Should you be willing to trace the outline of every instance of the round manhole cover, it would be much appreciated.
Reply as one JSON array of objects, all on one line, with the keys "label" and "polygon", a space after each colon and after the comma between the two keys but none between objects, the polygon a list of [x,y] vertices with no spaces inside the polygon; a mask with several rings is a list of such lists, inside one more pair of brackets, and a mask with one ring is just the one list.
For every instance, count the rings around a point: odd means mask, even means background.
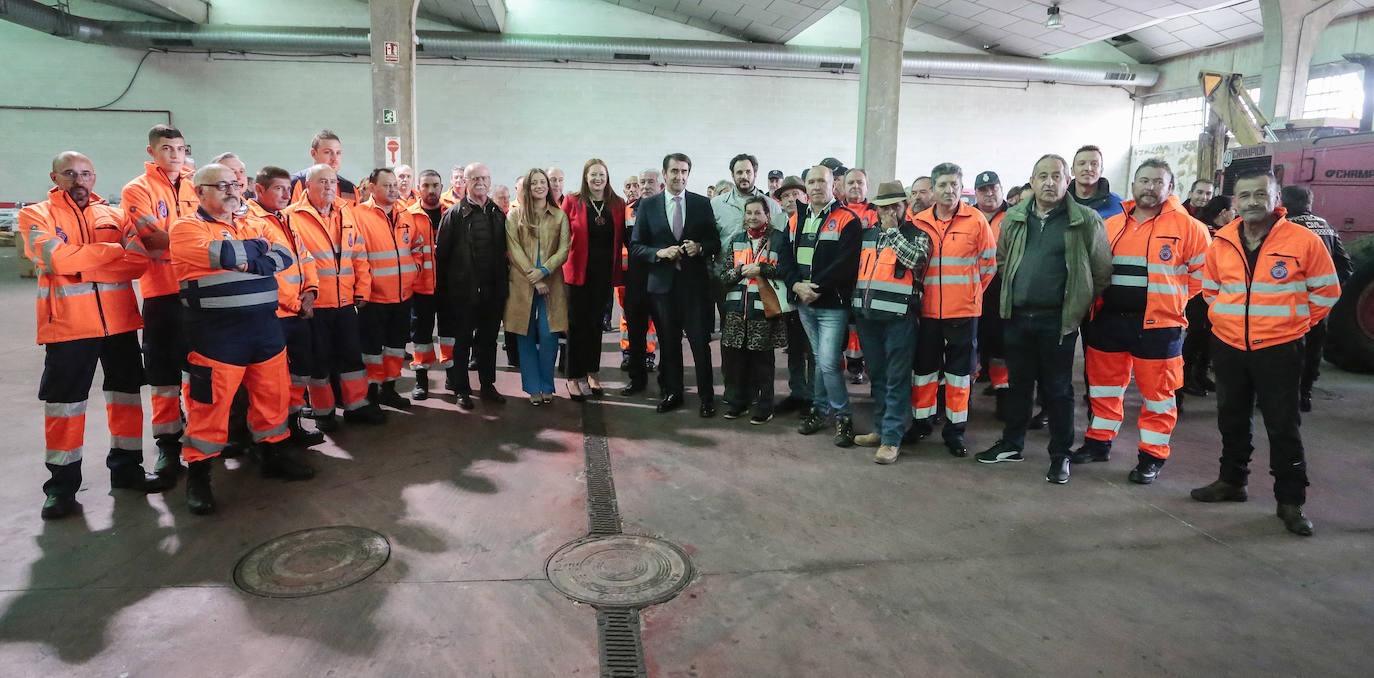
[{"label": "round manhole cover", "polygon": [[273,539],[253,549],[237,563],[234,573],[235,584],[246,592],[265,597],[288,598],[311,596],[341,589],[365,579],[385,564],[390,556],[390,545],[382,535],[364,528],[348,526],[330,526],[299,531]]},{"label": "round manhole cover", "polygon": [[593,605],[609,607],[642,607],[663,602],[674,597],[686,586],[692,575],[692,564],[686,552],[676,545],[655,538],[634,535],[590,536],[562,546],[546,563],[546,577],[560,591],[572,599]]}]

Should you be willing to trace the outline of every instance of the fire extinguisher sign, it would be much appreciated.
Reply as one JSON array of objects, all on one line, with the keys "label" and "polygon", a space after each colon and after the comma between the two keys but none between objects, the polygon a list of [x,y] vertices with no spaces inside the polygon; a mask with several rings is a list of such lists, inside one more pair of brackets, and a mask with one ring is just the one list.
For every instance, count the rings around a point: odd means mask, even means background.
[{"label": "fire extinguisher sign", "polygon": [[384,63],[399,63],[399,43],[392,41],[384,41]]}]

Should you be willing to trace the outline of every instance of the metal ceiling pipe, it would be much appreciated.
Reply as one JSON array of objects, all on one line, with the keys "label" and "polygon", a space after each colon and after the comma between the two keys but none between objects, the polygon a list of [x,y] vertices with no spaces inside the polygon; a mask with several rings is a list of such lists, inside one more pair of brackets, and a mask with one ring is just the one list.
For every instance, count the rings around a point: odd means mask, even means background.
[{"label": "metal ceiling pipe", "polygon": [[[859,49],[798,47],[760,43],[501,34],[449,31],[417,31],[419,56],[498,60],[630,63],[856,73],[860,64]],[[187,49],[211,51],[368,55],[368,28],[343,28],[214,25],[103,21],[72,15],[32,0],[0,0],[0,18],[59,37],[96,44],[139,49]],[[1097,85],[1151,86],[1159,79],[1159,69],[1151,65],[1051,60],[980,54],[947,54],[908,52],[903,60],[904,75],[996,80],[1039,81]]]}]

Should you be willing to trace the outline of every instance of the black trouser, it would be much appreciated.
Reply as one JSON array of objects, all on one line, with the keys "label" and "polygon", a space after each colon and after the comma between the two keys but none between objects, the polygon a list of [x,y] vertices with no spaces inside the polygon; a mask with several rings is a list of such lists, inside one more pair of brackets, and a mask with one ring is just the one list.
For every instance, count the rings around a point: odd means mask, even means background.
[{"label": "black trouser", "polygon": [[677,283],[669,293],[651,294],[655,313],[655,319],[660,351],[662,355],[658,379],[662,396],[682,395],[684,390],[683,379],[684,362],[681,337],[685,334],[693,356],[697,382],[697,389],[702,402],[713,402],[714,398],[712,357],[710,349],[710,325],[715,307],[703,289]]},{"label": "black trouser", "polygon": [[789,397],[799,400],[809,405],[814,398],[813,383],[816,368],[814,355],[798,313],[792,312],[785,315],[788,341],[787,366],[789,375]]},{"label": "black trouser", "polygon": [[171,449],[180,450],[180,438],[184,430],[184,419],[180,399],[181,377],[186,365],[188,350],[183,319],[183,308],[177,293],[143,299],[143,314],[142,351],[146,382],[151,386],[151,430],[159,445]]},{"label": "black trouser", "polygon": [[1018,449],[1024,449],[1025,434],[1033,411],[1037,382],[1049,423],[1049,453],[1052,458],[1068,456],[1074,437],[1074,413],[1073,364],[1078,332],[1061,335],[1061,310],[1029,314],[1014,314],[1005,324],[1004,338],[1010,386],[1005,397],[1006,418],[1002,438],[1004,442]]},{"label": "black trouser", "polygon": [[1185,306],[1185,317],[1188,323],[1187,333],[1184,339],[1182,350],[1185,383],[1190,383],[1198,377],[1205,376],[1210,361],[1211,325],[1208,315],[1208,307],[1201,294],[1190,299]]},{"label": "black trouser", "polygon": [[404,364],[405,351],[410,333],[412,299],[394,303],[370,303],[359,310],[360,346],[368,373],[369,384],[397,380]]},{"label": "black trouser", "polygon": [[610,284],[593,284],[584,285],[567,285],[567,344],[566,377],[571,380],[581,379],[589,374],[600,372],[603,332],[603,311],[611,295]]},{"label": "black trouser", "polygon": [[1323,353],[1328,333],[1328,318],[1323,318],[1320,322],[1313,326],[1304,337],[1305,348],[1304,367],[1301,378],[1299,393],[1310,396],[1313,387],[1319,376]]},{"label": "black trouser", "polygon": [[293,414],[302,411],[305,403],[307,385],[313,369],[313,351],[311,327],[308,320],[297,316],[278,318],[286,346],[288,367],[291,378],[291,393],[290,410]]},{"label": "black trouser", "polygon": [[1308,485],[1304,452],[1300,434],[1299,387],[1303,367],[1304,341],[1299,339],[1284,344],[1248,351],[1240,350],[1214,339],[1211,349],[1217,392],[1217,414],[1222,443],[1220,479],[1234,485],[1246,485],[1249,462],[1253,453],[1252,436],[1252,417],[1257,403],[1269,438],[1271,475],[1275,477],[1274,495],[1279,504],[1305,504],[1305,489]]},{"label": "black trouser", "polygon": [[980,317],[977,335],[978,347],[979,373],[983,376],[989,375],[992,359],[1005,359],[1004,336],[1004,323],[1000,315],[1001,274],[995,274],[985,289],[983,295],[982,313]]},{"label": "black trouser", "polygon": [[[733,398],[730,402],[731,410],[742,411],[747,407],[751,408],[753,416],[766,417],[774,412],[775,350],[762,351],[722,346],[722,375],[727,393],[731,393]],[[725,356],[731,356],[727,362]]]},{"label": "black trouser", "polygon": [[135,471],[141,476],[141,442],[142,410],[140,390],[144,382],[144,369],[136,332],[132,331],[115,335],[45,344],[44,368],[37,397],[45,403],[45,462],[52,476],[42,487],[47,495],[75,496],[82,482],[81,465],[86,405],[97,363],[101,365],[111,443],[105,465],[114,473]]},{"label": "black trouser", "polygon": [[[634,290],[627,286],[624,296],[624,305],[622,310],[626,321],[626,330],[628,334],[628,357],[629,365],[628,374],[632,384],[644,384],[647,378],[646,360],[647,346],[647,335],[650,321],[654,314],[652,301],[648,293],[643,288],[644,280],[627,280],[628,284],[638,283],[640,287]],[[655,321],[655,325],[660,335],[658,341],[662,341],[661,328]]]},{"label": "black trouser", "polygon": [[440,335],[445,334],[445,326],[450,325],[454,328],[456,339],[454,353],[455,364],[448,374],[457,393],[466,394],[471,391],[466,360],[468,355],[475,359],[479,381],[482,387],[494,386],[496,378],[496,367],[497,336],[504,314],[506,295],[493,286],[480,288],[475,303],[444,298],[440,300]]}]

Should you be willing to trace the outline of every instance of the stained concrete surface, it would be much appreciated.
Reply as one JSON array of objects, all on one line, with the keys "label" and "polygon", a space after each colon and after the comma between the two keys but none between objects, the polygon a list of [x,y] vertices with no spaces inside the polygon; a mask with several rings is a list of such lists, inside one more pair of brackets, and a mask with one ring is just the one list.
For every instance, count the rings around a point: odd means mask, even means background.
[{"label": "stained concrete surface", "polygon": [[[910,447],[892,467],[872,464],[872,450],[834,448],[825,434],[801,438],[788,415],[762,426],[696,416],[695,407],[657,416],[651,398],[606,397],[603,407],[625,531],[669,538],[691,552],[698,574],[681,596],[643,613],[646,658],[653,676],[1365,676],[1374,671],[1373,455],[1368,450],[1374,379],[1328,369],[1304,427],[1313,483],[1308,509],[1318,533],[1307,540],[1285,533],[1274,514],[1264,442],[1259,441],[1249,503],[1217,506],[1191,502],[1186,491],[1214,479],[1218,449],[1213,399],[1188,399],[1170,463],[1152,487],[1128,484],[1136,433],[1127,425],[1111,462],[1078,467],[1066,487],[1043,481],[1045,433],[1031,433],[1026,463],[989,466],[948,456],[936,441]],[[208,518],[187,514],[182,489],[149,497],[110,489],[101,461],[106,435],[98,380],[88,412],[83,516],[49,524],[37,518],[43,480],[41,406],[35,397],[43,352],[33,344],[32,280],[0,277],[0,431],[5,431],[0,483],[0,676],[596,676],[595,612],[562,598],[542,577],[545,557],[587,530],[580,407],[565,399],[536,410],[518,397],[518,374],[503,369],[499,383],[512,401],[460,413],[446,392],[376,429],[347,428],[311,456],[320,476],[303,484],[259,479],[251,463],[230,460],[215,473],[221,512]],[[365,582],[327,595],[292,600],[257,598],[233,587],[232,566],[255,545],[300,528],[355,524],[383,533],[394,547],[390,561]],[[988,398],[976,395],[969,437],[975,451],[997,438]],[[859,431],[869,430],[867,386],[853,387]],[[618,381],[613,335],[606,335],[605,377]],[[0,250],[0,270],[8,270],[13,250]]]}]

